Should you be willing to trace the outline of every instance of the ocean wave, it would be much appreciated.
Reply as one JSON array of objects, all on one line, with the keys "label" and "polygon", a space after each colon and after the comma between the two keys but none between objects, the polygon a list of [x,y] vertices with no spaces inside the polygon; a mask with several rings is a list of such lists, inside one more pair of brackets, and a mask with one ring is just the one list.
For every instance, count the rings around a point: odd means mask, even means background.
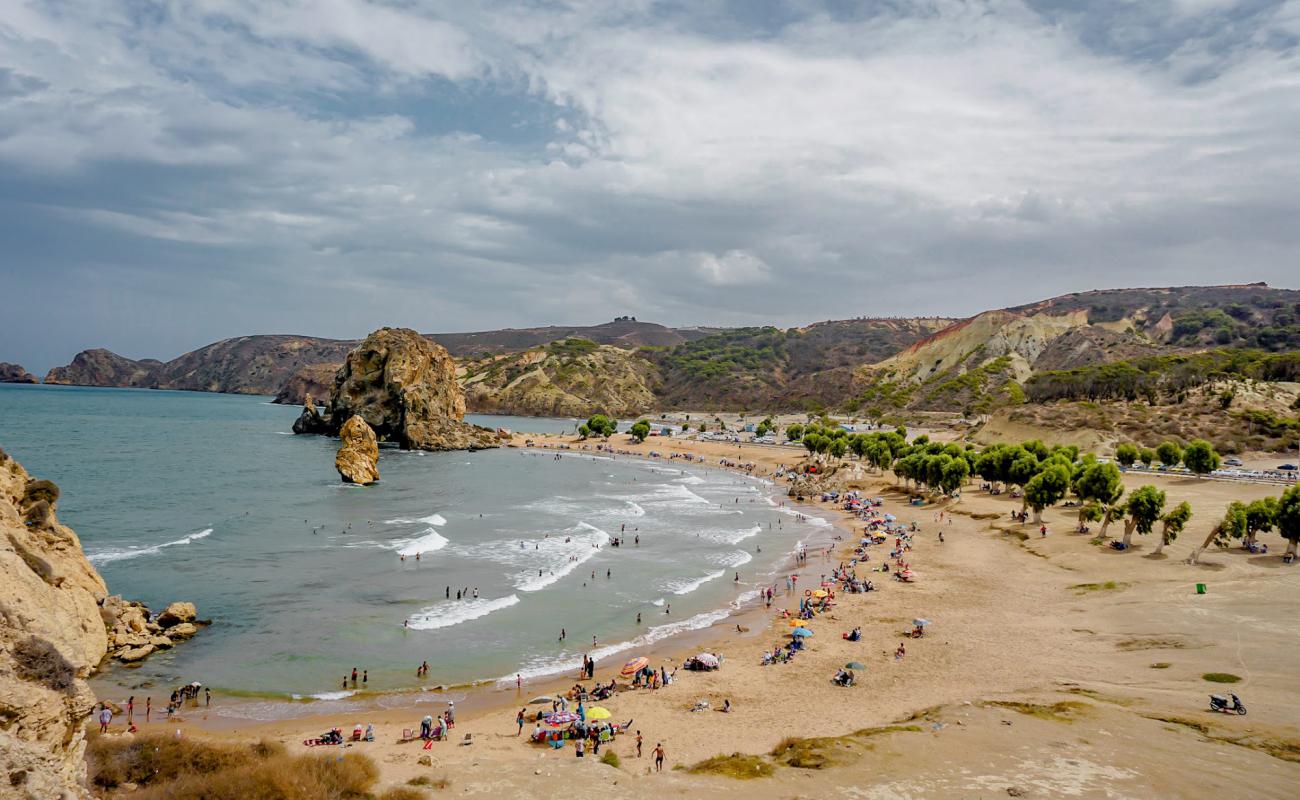
[{"label": "ocean wave", "polygon": [[316,693],[305,696],[298,694],[292,694],[291,699],[298,701],[309,699],[311,700],[330,701],[343,700],[356,694],[356,691],[350,690],[335,691]]},{"label": "ocean wave", "polygon": [[673,482],[676,483],[690,485],[698,485],[706,482],[705,479],[699,476],[691,474],[684,477],[678,478]]},{"label": "ocean wave", "polygon": [[746,551],[739,551],[713,554],[708,557],[708,561],[718,566],[733,569],[748,563],[753,560],[753,555]]},{"label": "ocean wave", "polygon": [[[588,654],[597,661],[637,648],[646,647],[664,639],[683,633],[709,627],[731,615],[732,609],[728,608],[701,613],[684,620],[650,628],[647,632],[631,640],[592,649]],[[581,655],[567,655],[539,658],[526,663],[516,672],[526,680],[530,680],[576,670],[581,666]],[[509,686],[514,684],[515,673],[497,679],[497,686]]]},{"label": "ocean wave", "polygon": [[739,530],[729,530],[725,531],[719,530],[702,532],[700,537],[725,544],[734,545],[758,535],[763,529],[762,524],[756,524],[748,528]]},{"label": "ocean wave", "polygon": [[393,549],[403,556],[412,556],[439,550],[447,546],[449,540],[437,532],[434,528],[430,527],[421,536],[410,539],[399,540],[388,545],[389,549]]},{"label": "ocean wave", "polygon": [[213,533],[213,528],[207,528],[175,540],[148,547],[119,550],[108,550],[88,555],[88,560],[93,564],[103,564],[145,556],[158,554],[165,548],[184,545],[203,539]]},{"label": "ocean wave", "polygon": [[779,512],[797,518],[802,516],[804,522],[820,527],[833,527],[833,523],[823,518],[806,514],[797,509],[786,506],[777,508]]},{"label": "ocean wave", "polygon": [[726,573],[723,569],[710,573],[698,579],[669,581],[662,585],[663,590],[668,591],[676,595],[683,595],[688,594],[698,589],[706,583],[721,577]]},{"label": "ocean wave", "polygon": [[401,518],[385,520],[385,524],[421,524],[437,526],[447,525],[447,520],[438,513],[434,513],[426,517],[411,519]]},{"label": "ocean wave", "polygon": [[496,611],[519,604],[519,597],[513,594],[506,597],[494,599],[481,598],[467,601],[449,601],[426,608],[408,618],[408,627],[417,630],[431,630],[449,627],[486,616]]},{"label": "ocean wave", "polygon": [[[550,562],[550,566],[537,567],[537,571],[543,574],[534,574],[534,569],[517,576],[515,586],[519,591],[530,592],[539,591],[561,580],[600,552],[599,547],[608,544],[611,539],[608,533],[586,522],[579,522],[569,535],[570,542],[566,542],[557,535],[540,541],[534,540],[535,550],[523,549],[524,557],[536,561],[539,553]],[[576,533],[584,529],[588,534]]]},{"label": "ocean wave", "polygon": [[626,501],[631,508],[633,516],[637,517],[641,517],[645,516],[645,509],[637,503],[629,500]]}]

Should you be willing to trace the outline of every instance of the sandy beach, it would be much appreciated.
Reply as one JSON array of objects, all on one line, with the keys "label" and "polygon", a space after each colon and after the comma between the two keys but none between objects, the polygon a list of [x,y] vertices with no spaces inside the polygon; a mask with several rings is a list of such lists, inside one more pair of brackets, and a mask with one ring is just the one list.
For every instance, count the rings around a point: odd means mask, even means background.
[{"label": "sandy beach", "polygon": [[[532,697],[564,690],[577,676],[505,689],[484,687],[457,703],[457,723],[446,743],[400,742],[402,732],[443,707],[440,700],[404,708],[258,724],[233,723],[201,709],[188,709],[183,721],[148,728],[243,741],[274,738],[299,752],[302,741],[332,727],[374,724],[377,740],[329,752],[369,754],[380,766],[384,786],[425,779],[458,794],[541,798],[563,791],[573,795],[771,797],[1146,797],[1187,796],[1292,797],[1300,783],[1300,694],[1294,686],[1294,665],[1300,656],[1300,571],[1282,567],[1277,535],[1262,536],[1274,554],[1257,557],[1239,550],[1208,552],[1197,567],[1183,562],[1229,503],[1278,493],[1277,487],[1159,478],[1171,504],[1187,499],[1196,513],[1187,531],[1158,558],[1148,540],[1122,554],[1075,533],[1071,508],[1047,510],[1048,535],[1008,519],[1020,501],[967,486],[960,500],[911,507],[891,476],[861,472],[849,485],[886,501],[884,510],[920,527],[906,559],[920,576],[915,585],[874,578],[877,592],[837,595],[833,609],[808,623],[816,635],[793,663],[760,666],[761,653],[787,638],[788,626],[772,612],[796,606],[794,597],[778,595],[770,611],[751,607],[705,630],[663,642],[645,655],[670,669],[701,649],[725,656],[719,672],[678,672],[676,682],[657,691],[624,691],[602,704],[643,736],[643,757],[635,757],[634,732],[608,746],[622,761],[618,769],[567,749],[549,750],[516,736],[515,714]],[[636,446],[619,434],[608,444],[618,452],[691,454],[716,467],[721,459],[754,464],[753,474],[766,476],[803,458],[797,449],[655,438]],[[815,551],[798,571],[801,589],[833,570],[858,538],[853,518],[830,504],[814,503],[820,515],[835,519],[844,543],[829,556]],[[751,780],[684,769],[706,759],[734,753],[764,758],[726,761],[723,772],[744,768],[771,774]],[[1206,706],[1209,693],[1235,690],[1251,708],[1247,717],[1212,714]],[[593,448],[566,437],[516,435],[514,446]],[[857,686],[842,689],[829,682],[838,667],[861,661]],[[631,653],[597,664],[595,680],[608,683]],[[902,638],[916,616],[933,621],[924,639]],[[649,754],[658,742],[666,751],[665,770],[655,775]],[[1205,681],[1206,673],[1230,673],[1242,679],[1231,687]],[[765,756],[788,737],[812,738],[777,756]],[[856,625],[863,629],[860,643],[840,638]],[[1129,489],[1153,478],[1126,475]],[[867,569],[888,555],[876,546]],[[701,700],[714,710],[690,711]],[[906,640],[906,656],[893,655]]]}]

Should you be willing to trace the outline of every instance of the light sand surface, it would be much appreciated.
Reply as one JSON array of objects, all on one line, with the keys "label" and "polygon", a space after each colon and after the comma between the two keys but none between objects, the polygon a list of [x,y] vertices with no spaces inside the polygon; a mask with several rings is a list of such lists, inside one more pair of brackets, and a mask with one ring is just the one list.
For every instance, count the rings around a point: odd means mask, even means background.
[{"label": "light sand surface", "polygon": [[[1008,519],[1020,501],[967,488],[961,500],[912,508],[889,476],[863,476],[865,491],[886,497],[886,510],[922,527],[907,558],[921,579],[912,585],[876,579],[877,592],[838,596],[833,611],[809,623],[816,635],[794,663],[762,667],[759,654],[784,638],[787,626],[760,609],[739,619],[750,631],[737,633],[735,618],[653,653],[655,663],[707,648],[726,654],[722,670],[710,673],[679,672],[677,682],[657,692],[625,691],[605,703],[619,723],[631,717],[644,738],[644,757],[636,759],[631,735],[613,744],[622,768],[527,744],[515,736],[514,714],[527,698],[571,684],[574,678],[507,691],[484,691],[460,715],[451,743],[398,743],[401,728],[416,728],[430,705],[337,718],[319,717],[217,730],[197,712],[175,726],[196,735],[285,741],[296,752],[302,740],[332,726],[374,722],[378,741],[329,752],[370,754],[380,765],[386,785],[421,776],[448,779],[449,787],[435,793],[506,797],[596,796],[843,797],[1006,797],[1009,789],[1026,797],[1294,797],[1300,794],[1300,689],[1294,681],[1300,658],[1300,569],[1281,565],[1282,540],[1264,535],[1274,555],[1210,550],[1196,567],[1183,562],[1229,502],[1278,493],[1278,488],[1173,478],[1159,481],[1171,504],[1187,498],[1196,513],[1187,531],[1158,558],[1141,536],[1131,552],[1115,552],[1074,533],[1070,508],[1048,509],[1049,536]],[[818,770],[776,764],[773,776],[744,781],[671,769],[724,753],[766,754],[785,737],[836,737],[901,721],[911,729],[820,743],[830,762]],[[800,456],[794,449],[657,439],[633,446],[619,436],[612,446],[629,451],[684,452],[756,463],[760,475]],[[1207,695],[1235,690],[1251,708],[1245,718],[1208,712]],[[866,665],[855,688],[841,689],[828,682],[837,667],[853,659]],[[892,655],[914,616],[934,621],[926,638],[906,640],[907,656],[897,661]],[[845,555],[815,556],[800,571],[806,585]],[[650,751],[663,741],[669,770],[650,775]],[[1231,672],[1243,680],[1227,687],[1201,679],[1206,672]],[[690,712],[697,699],[719,707],[728,698],[734,713]],[[864,641],[850,644],[839,636],[856,625],[863,628]],[[598,665],[596,678],[607,682],[622,663]],[[847,544],[852,519],[824,504],[824,510],[842,518]],[[574,441],[532,435],[537,445]],[[887,555],[877,546],[868,567]],[[1131,490],[1143,477],[1125,476]],[[454,743],[471,732],[469,747]]]}]

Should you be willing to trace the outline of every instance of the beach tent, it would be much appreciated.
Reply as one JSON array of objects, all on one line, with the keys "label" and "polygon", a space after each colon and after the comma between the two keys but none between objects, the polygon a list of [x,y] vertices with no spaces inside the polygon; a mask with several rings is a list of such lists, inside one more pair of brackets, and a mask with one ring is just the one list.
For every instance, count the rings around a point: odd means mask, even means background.
[{"label": "beach tent", "polygon": [[649,664],[648,658],[642,657],[636,657],[626,663],[621,671],[621,675],[625,677],[629,677],[646,668]]}]

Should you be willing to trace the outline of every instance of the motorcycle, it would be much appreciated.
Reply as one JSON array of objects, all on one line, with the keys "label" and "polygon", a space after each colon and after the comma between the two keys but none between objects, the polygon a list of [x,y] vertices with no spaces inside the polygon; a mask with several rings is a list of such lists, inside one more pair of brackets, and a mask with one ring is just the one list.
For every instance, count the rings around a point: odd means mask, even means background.
[{"label": "motorcycle", "polygon": [[1210,711],[1226,713],[1235,713],[1239,715],[1246,715],[1247,711],[1246,707],[1241,702],[1237,695],[1231,693],[1231,704],[1228,699],[1218,695],[1210,695]]}]

